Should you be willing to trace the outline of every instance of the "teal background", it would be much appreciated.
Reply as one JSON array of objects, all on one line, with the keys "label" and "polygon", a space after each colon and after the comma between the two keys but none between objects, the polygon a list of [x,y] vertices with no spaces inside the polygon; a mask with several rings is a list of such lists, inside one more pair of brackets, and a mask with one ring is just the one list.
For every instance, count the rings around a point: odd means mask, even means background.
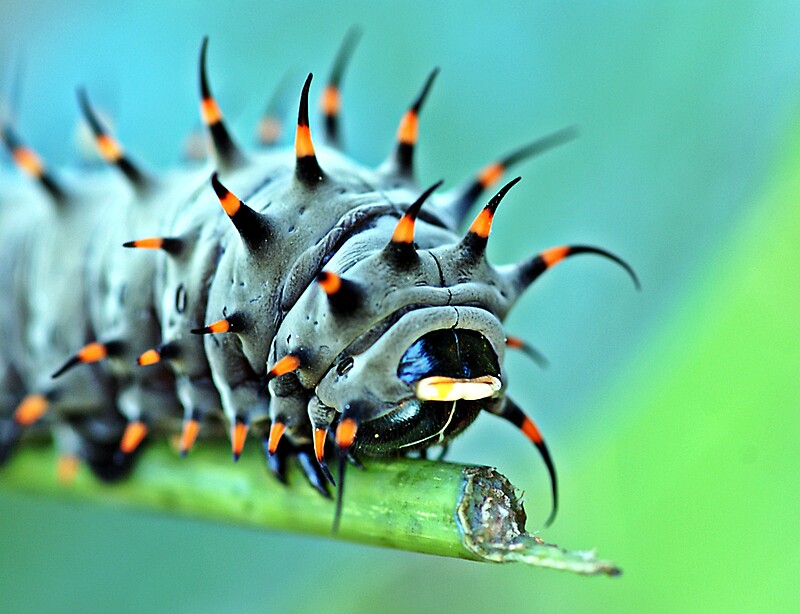
[{"label": "teal background", "polygon": [[[74,164],[75,85],[86,84],[94,102],[114,116],[119,137],[138,158],[159,169],[177,163],[183,137],[197,127],[197,57],[201,36],[210,34],[210,75],[215,92],[241,142],[251,142],[263,102],[288,68],[298,91],[307,71],[314,71],[317,94],[343,33],[355,22],[366,31],[345,82],[345,136],[354,158],[377,165],[388,152],[399,117],[433,65],[443,69],[421,118],[418,166],[422,185],[444,177],[451,187],[492,159],[538,135],[576,124],[581,138],[517,169],[524,178],[499,209],[489,251],[493,262],[513,262],[543,248],[567,242],[602,244],[633,263],[644,283],[639,294],[616,268],[588,257],[562,264],[526,294],[508,320],[508,329],[537,345],[553,363],[543,372],[515,354],[507,359],[512,395],[537,418],[556,459],[563,489],[561,515],[543,537],[567,547],[595,547],[626,570],[622,578],[584,578],[544,571],[483,565],[280,534],[268,534],[35,499],[0,491],[0,608],[6,611],[377,611],[791,611],[800,606],[795,579],[800,571],[798,457],[800,386],[800,178],[800,4],[793,2],[525,2],[500,4],[408,2],[187,3],[43,2],[2,2],[0,78],[10,85],[15,64],[24,67],[17,125],[28,140],[54,165]],[[452,447],[451,459],[496,465],[527,493],[531,530],[541,525],[548,507],[546,474],[534,452],[510,426],[485,416]]]}]

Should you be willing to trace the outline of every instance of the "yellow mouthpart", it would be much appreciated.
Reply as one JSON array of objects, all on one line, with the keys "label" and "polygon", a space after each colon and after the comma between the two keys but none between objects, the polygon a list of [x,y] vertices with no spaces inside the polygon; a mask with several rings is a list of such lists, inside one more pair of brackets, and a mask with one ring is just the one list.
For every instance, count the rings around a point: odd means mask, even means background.
[{"label": "yellow mouthpart", "polygon": [[419,399],[425,401],[442,401],[477,400],[493,396],[502,388],[502,382],[494,376],[487,375],[470,379],[460,379],[441,376],[431,376],[417,381],[415,385],[415,396]]}]

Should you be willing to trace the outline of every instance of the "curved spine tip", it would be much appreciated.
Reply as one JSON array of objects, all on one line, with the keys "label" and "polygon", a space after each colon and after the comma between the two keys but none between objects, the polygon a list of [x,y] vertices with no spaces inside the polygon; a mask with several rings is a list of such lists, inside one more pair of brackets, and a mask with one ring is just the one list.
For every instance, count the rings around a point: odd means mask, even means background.
[{"label": "curved spine tip", "polygon": [[324,180],[325,176],[317,160],[309,126],[308,100],[310,85],[314,74],[309,73],[302,89],[298,112],[295,142],[295,151],[296,159],[295,176],[302,184],[308,187],[314,187]]},{"label": "curved spine tip", "polygon": [[495,213],[500,203],[511,188],[521,180],[521,177],[517,177],[503,186],[489,201],[475,219],[469,228],[467,234],[462,242],[468,242],[469,251],[473,252],[476,257],[483,254],[490,234]]},{"label": "curved spine tip", "polygon": [[602,248],[584,245],[566,245],[551,248],[541,252],[528,261],[513,266],[510,273],[512,282],[516,287],[518,294],[520,294],[547,270],[571,256],[583,254],[592,254],[601,256],[619,265],[628,274],[637,290],[642,289],[637,275],[631,266],[620,257]]},{"label": "curved spine tip", "polygon": [[199,66],[200,96],[201,96],[200,109],[201,118],[206,126],[211,137],[212,147],[218,165],[224,168],[232,168],[245,163],[245,158],[226,127],[221,109],[212,94],[207,75],[206,61],[208,45],[208,36],[205,36],[202,41]]},{"label": "curved spine tip", "polygon": [[484,167],[470,180],[456,191],[451,201],[442,207],[455,219],[457,224],[461,224],[472,206],[484,191],[499,181],[504,173],[511,167],[524,160],[533,158],[573,139],[579,135],[576,127],[568,127],[537,139],[522,146]]},{"label": "curved spine tip", "polygon": [[332,146],[341,149],[342,143],[340,123],[341,103],[341,84],[345,70],[349,64],[356,46],[362,34],[361,29],[353,25],[348,31],[336,55],[330,75],[321,100],[321,108],[324,120],[324,134],[326,142]]},{"label": "curved spine tip", "polygon": [[273,367],[268,372],[266,376],[266,381],[268,382],[276,378],[296,370],[301,366],[301,360],[296,354],[287,354],[275,363]]},{"label": "curved spine tip", "polygon": [[80,87],[76,90],[80,109],[94,137],[97,150],[105,161],[116,166],[133,188],[139,191],[144,191],[152,185],[153,181],[142,172],[129,158],[120,144],[102,124],[96,112],[90,102],[85,88]]},{"label": "curved spine tip", "polygon": [[271,423],[268,440],[268,453],[273,456],[276,453],[278,446],[286,428],[286,424],[277,419]]},{"label": "curved spine tip", "polygon": [[56,206],[64,206],[69,200],[69,195],[54,177],[50,174],[41,158],[33,149],[25,146],[9,123],[3,123],[0,135],[14,162],[17,167],[36,181],[45,191]]},{"label": "curved spine tip", "polygon": [[257,252],[267,243],[273,232],[272,225],[266,216],[257,212],[251,208],[220,182],[218,173],[215,171],[211,176],[211,185],[223,209],[232,222],[243,242],[251,253]]},{"label": "curved spine tip", "polygon": [[198,335],[212,334],[231,333],[238,333],[243,331],[245,327],[244,321],[244,317],[238,313],[235,313],[230,316],[216,321],[209,325],[202,328],[191,329],[190,333]]},{"label": "curved spine tip", "polygon": [[231,434],[232,456],[234,462],[238,461],[243,449],[249,429],[249,420],[244,416],[239,416],[237,415],[231,427]]},{"label": "curved spine tip", "polygon": [[178,238],[172,237],[147,237],[149,238],[140,239],[126,242],[121,245],[125,248],[142,249],[159,249],[171,255],[175,256],[180,254],[184,247],[184,241]]},{"label": "curved spine tip", "polygon": [[545,369],[549,367],[549,359],[536,348],[524,340],[518,337],[510,335],[506,335],[506,347],[519,350],[531,359],[538,367]]},{"label": "curved spine tip", "polygon": [[392,248],[400,248],[404,250],[409,248],[413,249],[413,245],[415,230],[416,218],[423,204],[436,189],[442,185],[443,180],[440,180],[424,191],[410,207],[406,210],[405,214],[401,217],[396,226],[389,244],[387,247]]},{"label": "curved spine tip", "polygon": [[199,412],[192,412],[191,417],[185,419],[183,423],[180,440],[179,452],[182,457],[186,457],[192,448],[193,448],[200,430],[201,422]]},{"label": "curved spine tip", "polygon": [[397,142],[391,167],[391,174],[403,177],[413,177],[413,162],[414,152],[418,137],[418,116],[439,71],[438,66],[429,75],[422,89],[402,118],[398,127],[396,140]]},{"label": "curved spine tip", "polygon": [[550,479],[552,503],[551,511],[545,523],[546,527],[551,525],[555,518],[558,510],[558,484],[555,464],[540,431],[535,423],[512,399],[506,396],[502,408],[492,412],[509,422],[521,431],[536,447],[545,465]]}]

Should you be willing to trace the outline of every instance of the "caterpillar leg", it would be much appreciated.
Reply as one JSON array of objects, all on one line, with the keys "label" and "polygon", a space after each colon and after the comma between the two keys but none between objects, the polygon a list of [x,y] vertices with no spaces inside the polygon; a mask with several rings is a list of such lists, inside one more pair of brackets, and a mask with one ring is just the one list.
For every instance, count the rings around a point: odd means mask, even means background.
[{"label": "caterpillar leg", "polygon": [[0,466],[4,465],[11,457],[22,435],[22,428],[12,419],[5,418],[0,420]]},{"label": "caterpillar leg", "polygon": [[105,482],[116,482],[128,476],[132,470],[144,445],[139,445],[127,454],[120,454],[120,449],[128,423],[124,417],[115,409],[110,409],[103,413],[96,415],[76,417],[68,419],[71,427],[78,434],[80,441],[80,448],[79,457],[84,461],[95,476]]},{"label": "caterpillar leg", "polygon": [[25,430],[40,420],[47,412],[51,402],[46,395],[38,393],[32,393],[25,396],[16,406],[12,414],[8,417],[0,419],[0,466],[7,462],[12,455]]},{"label": "caterpillar leg", "polygon": [[6,364],[4,359],[0,356],[0,363],[2,375],[2,383],[0,383],[0,467],[6,463],[11,456],[22,433],[22,429],[13,419],[13,412],[23,395],[23,385],[16,371],[10,364]]},{"label": "caterpillar leg", "polygon": [[314,448],[312,444],[304,444],[296,447],[296,455],[311,486],[327,498],[332,498],[327,486],[330,476],[316,460]]},{"label": "caterpillar leg", "polygon": [[332,498],[327,486],[328,479],[325,473],[317,461],[313,444],[309,443],[297,444],[292,443],[288,437],[282,437],[271,453],[270,436],[264,438],[264,447],[268,467],[275,477],[283,483],[287,483],[286,472],[287,463],[292,456],[296,457],[310,485],[322,495],[327,498]]},{"label": "caterpillar leg", "polygon": [[73,483],[80,465],[81,437],[68,423],[58,422],[54,424],[52,429],[54,442],[57,453],[57,458],[55,470],[57,481],[61,484],[66,486]]}]

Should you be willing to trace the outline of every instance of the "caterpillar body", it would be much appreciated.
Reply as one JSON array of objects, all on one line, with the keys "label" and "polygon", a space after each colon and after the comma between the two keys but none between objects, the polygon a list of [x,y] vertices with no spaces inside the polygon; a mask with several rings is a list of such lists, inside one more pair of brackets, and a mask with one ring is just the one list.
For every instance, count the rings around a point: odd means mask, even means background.
[{"label": "caterpillar body", "polygon": [[[134,163],[96,115],[85,92],[79,92],[79,104],[102,157],[120,170],[124,180],[101,173],[56,177],[5,121],[2,137],[18,167],[34,177],[39,188],[4,190],[0,210],[0,316],[5,324],[0,331],[0,461],[6,461],[24,433],[51,432],[63,459],[82,459],[101,479],[114,480],[126,475],[147,436],[180,433],[180,452],[188,454],[199,434],[214,436],[228,431],[235,461],[250,431],[262,438],[269,468],[281,479],[289,456],[297,456],[311,485],[328,497],[333,477],[326,464],[326,448],[338,450],[337,519],[340,515],[346,463],[360,456],[402,454],[446,443],[486,411],[511,421],[538,448],[549,470],[553,500],[551,521],[557,508],[556,470],[538,427],[507,395],[503,365],[506,346],[536,351],[505,333],[501,323],[519,296],[541,273],[574,254],[596,254],[620,264],[638,285],[634,271],[616,255],[598,247],[570,245],[548,249],[521,263],[499,267],[489,263],[484,255],[495,212],[517,178],[503,186],[480,211],[464,234],[456,232],[473,204],[511,166],[571,138],[566,129],[528,144],[493,162],[465,184],[441,195],[434,193],[441,182],[421,191],[414,180],[413,163],[419,114],[437,73],[433,71],[401,120],[393,153],[377,170],[363,167],[341,153],[339,132],[340,82],[357,35],[351,32],[339,52],[322,98],[325,147],[315,148],[308,122],[309,75],[301,91],[294,150],[272,147],[245,152],[229,133],[206,76],[207,39],[200,53],[201,116],[208,131],[212,164],[155,176]],[[264,144],[273,142],[275,117],[264,120]]]}]

